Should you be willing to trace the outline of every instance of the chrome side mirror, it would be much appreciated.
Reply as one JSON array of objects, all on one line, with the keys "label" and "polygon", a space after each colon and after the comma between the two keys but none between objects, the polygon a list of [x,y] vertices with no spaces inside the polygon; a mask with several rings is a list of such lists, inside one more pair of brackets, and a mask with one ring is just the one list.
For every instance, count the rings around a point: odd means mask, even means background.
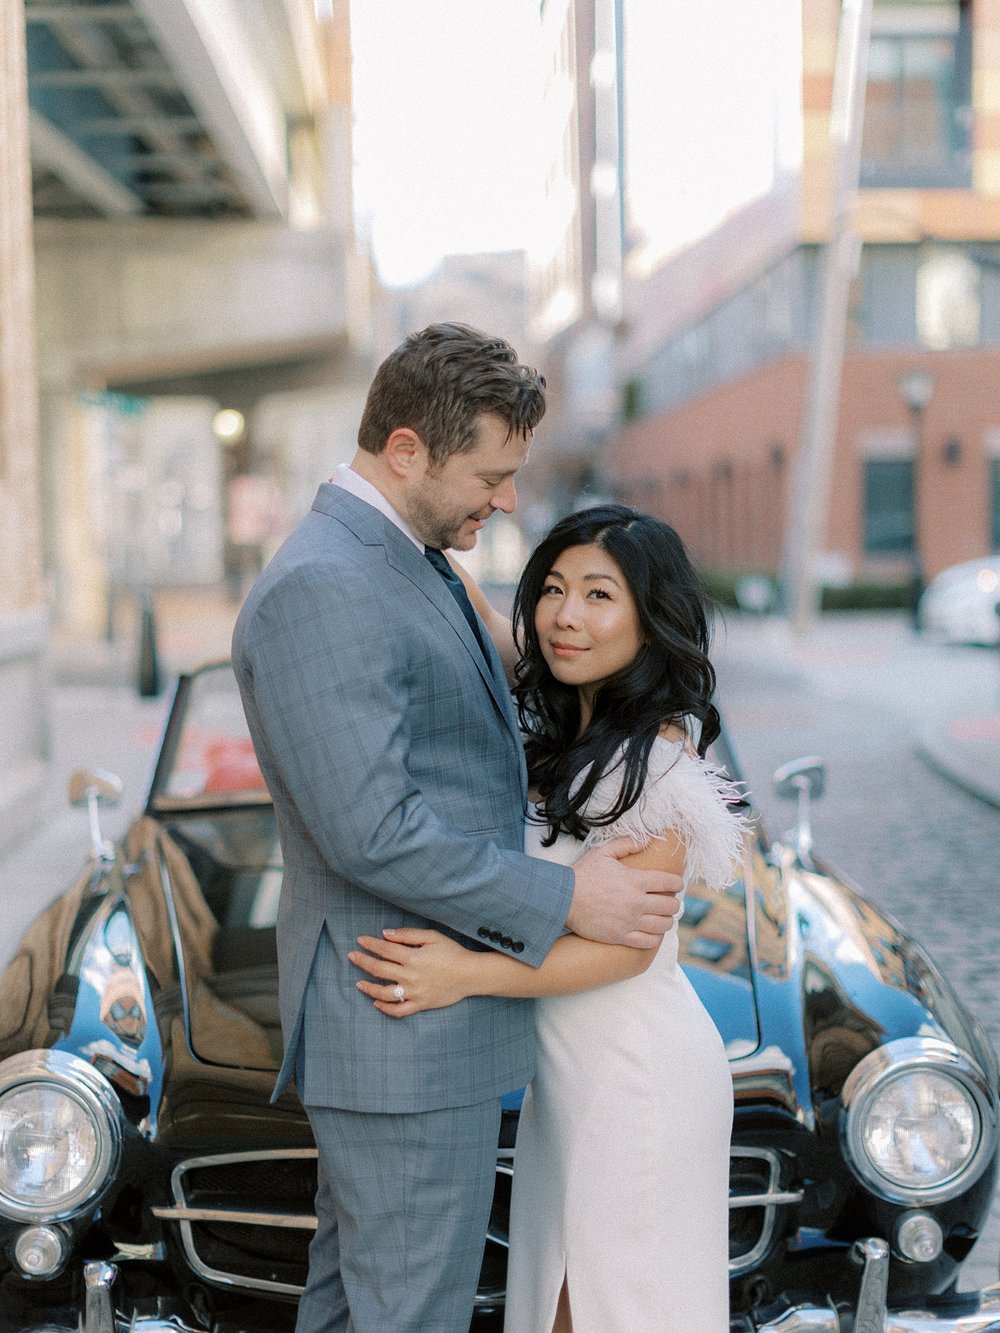
[{"label": "chrome side mirror", "polygon": [[821,797],[825,790],[826,773],[824,764],[817,756],[795,759],[779,767],[773,774],[772,784],[775,795],[781,799],[795,801],[797,806],[797,823],[794,836],[796,854],[803,865],[811,868],[812,833],[811,826],[811,802]]},{"label": "chrome side mirror", "polygon": [[87,808],[91,843],[91,853],[94,858],[107,861],[113,860],[113,847],[103,838],[100,827],[99,805],[117,805],[122,793],[122,782],[115,774],[99,769],[74,771],[70,777],[68,787],[69,802],[74,806]]}]

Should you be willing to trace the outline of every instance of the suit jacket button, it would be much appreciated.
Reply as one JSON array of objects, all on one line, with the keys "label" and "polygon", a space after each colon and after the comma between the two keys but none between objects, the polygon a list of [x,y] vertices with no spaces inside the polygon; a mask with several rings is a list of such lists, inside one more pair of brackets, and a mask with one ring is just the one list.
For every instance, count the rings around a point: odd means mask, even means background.
[{"label": "suit jacket button", "polygon": [[507,949],[511,949],[513,944],[513,939],[508,935],[503,935],[500,942],[503,948]]},{"label": "suit jacket button", "polygon": [[502,940],[502,932],[498,930],[490,930],[488,936],[492,943],[500,943]]},{"label": "suit jacket button", "polygon": [[512,942],[511,949],[515,954],[519,954],[523,951],[525,946],[523,942],[518,940]]},{"label": "suit jacket button", "polygon": [[488,928],[484,926],[478,928],[477,934],[481,938],[486,939],[490,938],[490,932]]}]

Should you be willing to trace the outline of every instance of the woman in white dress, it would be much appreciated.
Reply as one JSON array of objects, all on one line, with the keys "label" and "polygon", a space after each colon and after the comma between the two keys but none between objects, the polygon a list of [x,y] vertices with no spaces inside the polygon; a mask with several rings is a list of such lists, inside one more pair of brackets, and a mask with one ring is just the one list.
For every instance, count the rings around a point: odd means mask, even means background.
[{"label": "woman in white dress", "polygon": [[[721,1038],[678,963],[676,929],[654,951],[608,946],[566,934],[536,970],[502,953],[469,949],[435,930],[400,929],[383,939],[363,937],[353,960],[377,980],[358,983],[384,1014],[397,1019],[485,994],[537,998],[538,1069],[525,1097],[518,1132],[510,1228],[506,1333],[724,1333],[728,1331],[728,1171],[733,1089]],[[515,597],[514,621],[520,655],[515,680],[532,789],[526,827],[526,851],[568,864],[593,844],[628,832],[641,847],[629,862],[682,874],[684,884],[720,889],[731,880],[746,826],[730,808],[740,795],[702,756],[719,731],[703,595],[679,537],[666,523],[622,506],[607,505],[577,513],[558,523],[528,561]]]}]

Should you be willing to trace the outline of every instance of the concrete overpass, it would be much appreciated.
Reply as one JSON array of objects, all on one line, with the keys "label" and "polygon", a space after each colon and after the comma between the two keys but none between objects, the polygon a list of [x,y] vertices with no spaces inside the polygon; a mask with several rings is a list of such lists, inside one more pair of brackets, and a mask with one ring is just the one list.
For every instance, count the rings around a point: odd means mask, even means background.
[{"label": "concrete overpass", "polygon": [[34,203],[36,216],[121,218],[138,216],[289,219],[295,186],[290,145],[322,115],[327,103],[328,73],[323,30],[307,0],[25,0]]},{"label": "concrete overpass", "polygon": [[[28,350],[32,318],[37,326],[38,420],[22,390],[19,416],[11,398],[0,424],[0,499],[8,480],[24,493],[3,574],[17,566],[13,546],[39,552],[38,565],[0,605],[0,817],[0,842],[24,827],[46,782],[46,644],[52,619],[90,637],[110,631],[114,587],[209,575],[222,544],[227,479],[259,466],[262,454],[292,503],[345,452],[369,371],[370,272],[353,236],[349,4],[344,0],[0,0],[7,90],[0,133],[7,129],[6,198],[0,196],[0,393],[35,376]],[[16,234],[19,135],[30,145],[30,234],[27,248]],[[244,414],[247,433],[225,448],[206,424],[222,406]],[[34,298],[20,254],[34,245]]]}]

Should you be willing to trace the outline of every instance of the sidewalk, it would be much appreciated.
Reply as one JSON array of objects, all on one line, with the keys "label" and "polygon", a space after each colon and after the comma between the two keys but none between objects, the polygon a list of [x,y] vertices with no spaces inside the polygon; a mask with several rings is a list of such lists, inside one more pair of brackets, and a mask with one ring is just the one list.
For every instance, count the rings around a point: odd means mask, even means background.
[{"label": "sidewalk", "polygon": [[54,898],[64,891],[83,867],[89,844],[87,813],[69,806],[67,791],[70,774],[78,768],[101,768],[121,778],[124,790],[118,807],[101,810],[104,837],[117,838],[142,804],[176,674],[199,663],[227,656],[237,608],[227,601],[221,589],[159,593],[154,606],[161,692],[157,697],[143,698],[138,694],[139,622],[137,607],[122,607],[116,642],[74,639],[59,631],[52,633],[49,658],[52,687],[50,698],[51,778],[35,830],[0,852],[0,902],[4,914],[0,934],[0,968],[4,965],[25,927]]},{"label": "sidewalk", "polygon": [[953,717],[940,729],[917,739],[917,750],[927,764],[974,796],[1000,809],[1000,715],[995,713]]},{"label": "sidewalk", "polygon": [[[209,660],[228,657],[233,626],[240,606],[228,600],[224,590],[216,585],[200,588],[158,590],[153,600],[153,622],[161,679],[165,689],[179,672]],[[56,685],[78,684],[139,687],[140,619],[138,606],[132,601],[119,606],[113,643],[102,639],[79,639],[56,627],[51,642],[52,672]]]},{"label": "sidewalk", "polygon": [[926,764],[979,800],[1000,809],[1000,652],[990,649],[941,645],[915,633],[903,613],[837,613],[824,615],[808,634],[798,639],[784,620],[727,612],[716,630],[714,656],[723,685],[729,678],[736,701],[744,691],[753,692],[758,673],[772,680],[777,669],[785,674],[790,691],[803,685],[837,700],[853,698],[894,710],[908,719],[914,750]]}]

